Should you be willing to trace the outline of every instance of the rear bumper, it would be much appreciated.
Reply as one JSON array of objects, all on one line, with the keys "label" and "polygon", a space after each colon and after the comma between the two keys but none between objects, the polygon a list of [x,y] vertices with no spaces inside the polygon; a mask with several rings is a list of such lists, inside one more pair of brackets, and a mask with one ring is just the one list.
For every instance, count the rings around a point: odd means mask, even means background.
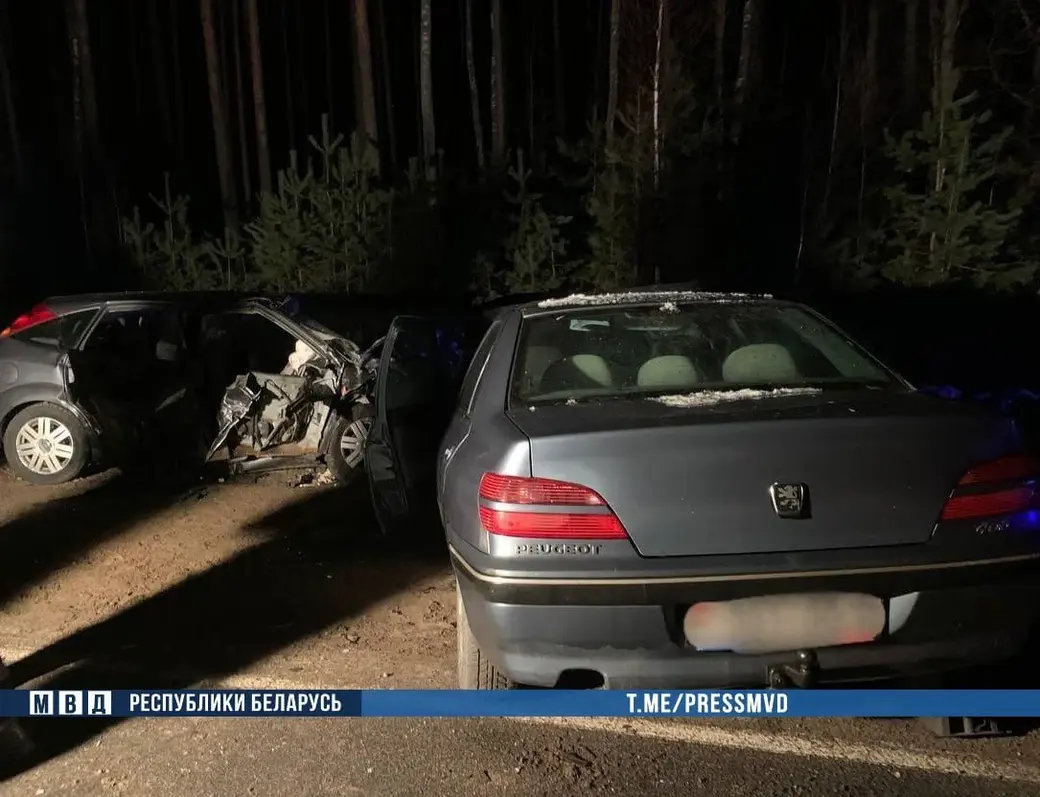
[{"label": "rear bumper", "polygon": [[[694,602],[793,591],[865,591],[893,599],[890,615],[893,630],[872,643],[818,649],[819,684],[864,682],[930,674],[999,662],[1016,654],[1027,638],[1040,596],[1040,559],[1017,558],[956,568],[950,567],[883,574],[847,573],[828,576],[791,575],[789,579],[735,579],[727,582],[659,583],[550,584],[487,577],[470,567],[453,548],[453,562],[470,624],[483,652],[515,682],[533,686],[554,686],[574,673],[594,677],[613,689],[664,688],[748,687],[767,686],[772,667],[795,664],[794,652],[763,655],[699,652],[684,645],[681,628],[681,608]],[[906,620],[896,628],[894,616],[902,611]]]}]

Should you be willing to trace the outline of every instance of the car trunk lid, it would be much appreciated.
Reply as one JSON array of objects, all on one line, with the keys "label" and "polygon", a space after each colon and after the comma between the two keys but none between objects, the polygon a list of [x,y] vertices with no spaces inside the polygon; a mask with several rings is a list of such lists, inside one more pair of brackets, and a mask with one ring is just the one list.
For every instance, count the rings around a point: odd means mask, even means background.
[{"label": "car trunk lid", "polygon": [[[918,544],[929,540],[944,503],[958,479],[972,463],[1002,455],[1018,445],[1013,423],[949,402],[901,392],[859,391],[852,393],[760,398],[691,408],[672,408],[653,401],[622,401],[515,408],[509,415],[531,440],[532,475],[582,484],[598,492],[617,513],[641,556],[652,557],[769,553]],[[805,485],[808,509],[802,519],[782,519],[771,501],[770,486]]]}]

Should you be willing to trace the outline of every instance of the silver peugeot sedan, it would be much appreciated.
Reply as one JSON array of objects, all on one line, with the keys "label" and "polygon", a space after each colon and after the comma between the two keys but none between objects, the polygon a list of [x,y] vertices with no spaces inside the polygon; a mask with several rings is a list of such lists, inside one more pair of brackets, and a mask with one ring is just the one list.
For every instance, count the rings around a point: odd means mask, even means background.
[{"label": "silver peugeot sedan", "polygon": [[744,295],[644,291],[535,301],[498,310],[470,356],[445,357],[445,329],[431,318],[398,318],[388,334],[375,390],[376,417],[366,453],[377,516],[390,534],[426,534],[442,525],[458,584],[458,679],[461,688],[554,687],[659,688],[801,686],[929,674],[1002,660],[1020,650],[1035,612],[1040,544],[1040,503],[1035,491],[1040,465],[1023,449],[1015,422],[968,406],[923,395],[825,318],[801,304]]}]

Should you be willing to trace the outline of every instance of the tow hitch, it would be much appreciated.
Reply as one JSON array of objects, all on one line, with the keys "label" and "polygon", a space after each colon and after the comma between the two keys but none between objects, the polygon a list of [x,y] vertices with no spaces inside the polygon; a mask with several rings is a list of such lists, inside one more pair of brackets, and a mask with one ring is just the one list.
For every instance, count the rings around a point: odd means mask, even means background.
[{"label": "tow hitch", "polygon": [[818,671],[819,667],[816,652],[812,650],[802,650],[796,652],[793,662],[770,665],[768,673],[768,680],[770,688],[777,689],[802,688],[809,688],[814,687],[818,679]]}]

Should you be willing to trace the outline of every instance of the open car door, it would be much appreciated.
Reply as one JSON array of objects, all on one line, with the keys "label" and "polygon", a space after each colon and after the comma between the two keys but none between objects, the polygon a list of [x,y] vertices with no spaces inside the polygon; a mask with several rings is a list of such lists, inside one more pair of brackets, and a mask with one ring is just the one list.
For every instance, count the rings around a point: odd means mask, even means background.
[{"label": "open car door", "polygon": [[78,345],[66,351],[66,389],[70,399],[99,421],[110,454],[119,459],[159,453],[169,466],[182,456],[189,459],[195,454],[192,433],[197,417],[193,382],[186,358],[181,313],[174,303],[137,303],[129,301],[109,303]]},{"label": "open car door", "polygon": [[439,523],[436,501],[436,469],[439,446],[455,409],[459,385],[471,358],[476,330],[473,320],[410,316],[397,316],[392,323],[384,343],[374,389],[375,418],[366,445],[365,457],[375,513],[383,533],[387,535],[427,533],[436,529]]}]

